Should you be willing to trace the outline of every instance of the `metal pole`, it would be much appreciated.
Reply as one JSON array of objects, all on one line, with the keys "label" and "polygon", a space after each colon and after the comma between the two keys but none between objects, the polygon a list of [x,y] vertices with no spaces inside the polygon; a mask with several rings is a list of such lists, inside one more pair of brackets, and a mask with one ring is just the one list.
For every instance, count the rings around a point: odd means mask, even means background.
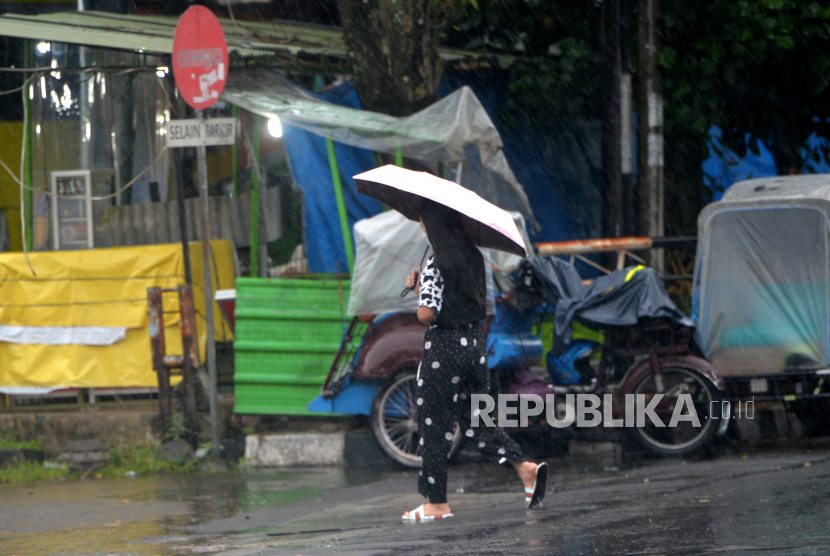
[{"label": "metal pole", "polygon": [[[219,438],[217,376],[215,354],[214,322],[213,313],[214,304],[212,286],[210,242],[210,221],[205,146],[201,145],[197,147],[197,160],[199,187],[203,217],[202,247],[205,303],[205,322],[207,339],[206,352],[206,361],[208,372],[208,383],[212,452],[213,457],[219,454]],[[201,127],[204,119],[203,110],[197,110],[198,119]]]},{"label": "metal pole", "polygon": [[[24,150],[24,174],[23,178],[25,186],[24,197],[21,201],[24,205],[25,233],[22,239],[21,249],[25,244],[25,248],[30,252],[33,248],[33,172],[32,155],[33,141],[32,134],[34,130],[33,122],[34,118],[32,107],[31,92],[34,85],[34,81],[28,86],[30,87],[25,96],[27,119],[23,124],[27,126],[26,133],[26,140],[23,146]],[[24,59],[27,67],[31,67],[33,55],[32,51],[34,43],[30,40],[24,40]],[[32,74],[26,74],[27,78]]]},{"label": "metal pole", "polygon": [[621,55],[620,94],[621,148],[622,218],[623,218],[622,233],[625,237],[636,234],[636,215],[633,176],[634,161],[633,142],[633,116],[631,62],[631,36],[630,29],[631,9],[630,0],[621,0],[620,9],[620,43]]},{"label": "metal pole", "polygon": [[198,340],[195,309],[192,286],[178,287],[179,300],[180,326],[183,350],[181,371],[184,394],[184,410],[187,429],[191,438],[187,439],[193,444],[197,444],[199,423],[197,415],[193,380],[199,363]]},{"label": "metal pole", "polygon": [[[135,109],[135,73],[130,73],[125,76],[127,84],[122,94],[118,100],[121,110],[119,126],[121,133],[119,138],[117,155],[120,161],[121,183],[127,183],[133,178],[135,138],[136,134],[133,125]],[[127,188],[119,197],[121,205],[133,205],[132,196],[133,188]]]},{"label": "metal pole", "polygon": [[172,414],[169,377],[169,370],[164,361],[166,353],[166,347],[164,329],[164,318],[162,289],[158,287],[147,288],[148,304],[148,317],[153,368],[157,372],[159,389],[158,396],[163,441],[167,441],[171,433],[170,427]]},{"label": "metal pole", "polygon": [[[664,236],[663,129],[663,99],[661,78],[657,64],[661,48],[659,23],[661,16],[661,0],[642,0],[639,10],[638,33],[639,87],[638,154],[640,233],[654,237]],[[650,255],[651,265],[661,272],[663,271],[663,251],[659,249]]]},{"label": "metal pole", "polygon": [[620,143],[621,130],[620,109],[620,23],[619,0],[602,0],[602,78],[604,94],[602,129],[602,153],[603,195],[604,206],[602,228],[602,234],[604,238],[620,237],[622,233],[622,193]]},{"label": "metal pole", "polygon": [[[181,179],[177,179],[177,200],[179,216],[180,234],[181,245],[182,244],[186,283],[188,286],[192,286],[192,275],[187,224],[186,207],[186,203],[184,191],[184,185]],[[180,163],[184,163],[181,160],[182,156],[176,152],[176,157]],[[178,177],[181,178],[180,174]]]},{"label": "metal pole", "polygon": [[232,196],[235,197],[238,195],[238,169],[239,147],[239,135],[241,127],[238,120],[238,108],[236,105],[232,105],[232,115],[236,122],[236,133],[232,149]]},{"label": "metal pole", "polygon": [[252,144],[254,165],[251,175],[251,229],[250,252],[250,277],[259,277],[260,262],[259,260],[260,250],[260,228],[259,221],[260,189],[259,185],[260,171],[260,116],[253,113],[252,132]]},{"label": "metal pole", "polygon": [[350,273],[354,267],[354,256],[353,247],[347,213],[345,204],[337,159],[334,144],[330,138],[326,138],[326,143],[331,174],[339,216],[347,260]]}]

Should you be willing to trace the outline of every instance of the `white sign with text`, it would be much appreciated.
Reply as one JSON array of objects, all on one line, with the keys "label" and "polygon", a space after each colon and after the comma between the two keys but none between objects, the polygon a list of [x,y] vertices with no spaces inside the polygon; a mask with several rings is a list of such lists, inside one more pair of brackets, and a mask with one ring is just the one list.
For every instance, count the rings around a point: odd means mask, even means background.
[{"label": "white sign with text", "polygon": [[201,122],[197,119],[188,119],[172,120],[166,123],[166,143],[169,148],[185,147],[231,145],[235,142],[236,130],[236,118],[213,118]]}]

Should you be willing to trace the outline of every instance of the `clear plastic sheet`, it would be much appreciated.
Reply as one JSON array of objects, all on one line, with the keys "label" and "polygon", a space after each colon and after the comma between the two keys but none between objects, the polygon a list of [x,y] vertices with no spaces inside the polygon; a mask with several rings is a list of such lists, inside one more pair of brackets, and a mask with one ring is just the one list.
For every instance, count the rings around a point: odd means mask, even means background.
[{"label": "clear plastic sheet", "polygon": [[430,106],[410,116],[401,118],[340,106],[320,100],[301,88],[271,72],[250,70],[231,73],[222,96],[223,100],[265,117],[279,117],[282,122],[345,144],[378,152],[396,153],[399,148],[404,156],[424,162],[433,171],[437,171],[437,163],[444,163],[450,171],[449,176],[505,210],[518,210],[532,218],[532,212],[523,188],[516,178],[505,157],[501,138],[493,122],[472,90],[465,86]]},{"label": "clear plastic sheet", "polygon": [[[33,214],[34,218],[33,250],[54,249],[50,197],[42,192],[51,191],[51,172],[90,169],[91,194],[98,197],[111,194],[149,165],[149,170],[128,190],[133,204],[150,202],[150,182],[158,183],[161,200],[168,199],[167,185],[173,182],[172,150],[159,157],[165,147],[164,126],[171,118],[171,102],[161,77],[153,72],[116,72],[110,71],[68,72],[61,66],[84,67],[128,67],[135,64],[132,53],[51,42],[50,51],[36,54],[38,66],[51,66],[56,69],[36,75],[29,92],[31,101]],[[93,228],[100,227],[102,211],[121,203],[120,196],[92,203]],[[144,65],[165,65],[163,58],[145,54]]]},{"label": "clear plastic sheet", "polygon": [[[717,203],[702,214],[695,288],[694,312],[699,344],[716,369],[727,375],[772,373],[806,367],[816,368],[830,363],[830,347],[828,341],[830,310],[830,268],[828,264],[828,216],[817,205],[821,203],[810,198],[802,206],[787,200],[778,206],[770,205],[752,206],[747,203]],[[732,194],[743,201],[765,192],[756,185]],[[776,196],[787,198],[779,189]]]}]

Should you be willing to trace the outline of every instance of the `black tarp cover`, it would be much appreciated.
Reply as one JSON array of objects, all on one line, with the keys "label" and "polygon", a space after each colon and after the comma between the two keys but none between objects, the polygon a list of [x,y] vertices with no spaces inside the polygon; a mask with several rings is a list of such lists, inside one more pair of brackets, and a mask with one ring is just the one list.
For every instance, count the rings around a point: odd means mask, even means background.
[{"label": "black tarp cover", "polygon": [[554,353],[563,354],[571,340],[573,331],[572,324],[574,319],[589,328],[598,330],[610,327],[636,325],[643,319],[665,319],[684,326],[693,326],[693,322],[682,313],[669,298],[656,271],[643,266],[630,267],[596,279],[587,287],[583,285],[572,264],[555,257],[531,257],[526,260],[526,265],[517,270],[514,276],[520,286],[525,284],[520,272],[530,270],[538,281],[551,305],[555,306]]}]

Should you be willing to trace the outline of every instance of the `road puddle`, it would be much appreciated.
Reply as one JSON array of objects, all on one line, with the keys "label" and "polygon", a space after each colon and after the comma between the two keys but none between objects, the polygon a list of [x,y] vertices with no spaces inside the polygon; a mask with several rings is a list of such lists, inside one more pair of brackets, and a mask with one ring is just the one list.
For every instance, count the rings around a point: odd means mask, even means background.
[{"label": "road puddle", "polygon": [[225,548],[209,535],[196,535],[188,531],[191,526],[256,510],[286,506],[346,486],[347,479],[342,468],[317,468],[285,471],[253,471],[152,477],[132,479],[90,479],[82,481],[59,481],[19,487],[0,487],[0,552],[4,555],[34,556],[61,555],[159,555],[213,553]]}]

